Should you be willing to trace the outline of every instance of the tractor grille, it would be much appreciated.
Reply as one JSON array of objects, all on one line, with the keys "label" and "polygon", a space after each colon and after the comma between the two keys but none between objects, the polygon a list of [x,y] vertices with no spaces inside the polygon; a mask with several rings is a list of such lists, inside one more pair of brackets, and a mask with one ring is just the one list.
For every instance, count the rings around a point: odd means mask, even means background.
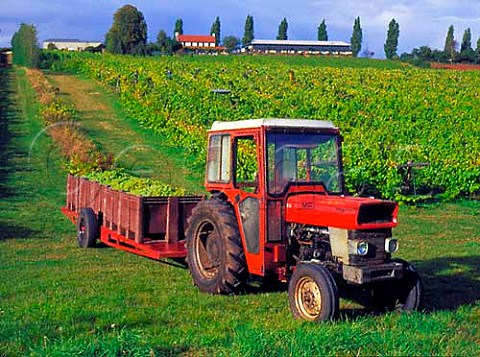
[{"label": "tractor grille", "polygon": [[369,248],[367,256],[350,255],[349,257],[350,265],[373,265],[382,264],[386,261],[387,257],[387,253],[385,251],[385,239],[391,236],[391,230],[387,229],[388,230],[355,230],[349,231],[348,239],[363,240],[369,243]]}]

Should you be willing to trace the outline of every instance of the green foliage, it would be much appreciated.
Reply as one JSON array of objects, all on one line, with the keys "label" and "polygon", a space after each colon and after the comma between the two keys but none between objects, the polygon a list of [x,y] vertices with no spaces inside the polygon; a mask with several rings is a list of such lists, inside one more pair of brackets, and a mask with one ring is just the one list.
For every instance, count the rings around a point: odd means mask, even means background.
[{"label": "green foliage", "polygon": [[57,46],[53,43],[49,43],[47,47],[48,50],[50,51],[54,50],[58,50]]},{"label": "green foliage", "polygon": [[445,42],[444,51],[448,57],[449,60],[452,61],[455,59],[456,51],[456,43],[454,37],[454,29],[453,25],[451,25],[448,30]]},{"label": "green foliage", "polygon": [[40,63],[39,68],[44,69],[48,69],[54,67],[56,62],[57,62],[61,61],[62,57],[63,57],[64,53],[57,50],[41,50],[39,59]]},{"label": "green foliage", "polygon": [[450,26],[448,32],[444,50],[442,51],[425,46],[413,49],[412,53],[403,53],[400,60],[411,63],[417,66],[429,67],[429,62],[452,63],[480,63],[480,57],[477,43],[477,50],[473,51],[471,44],[471,32],[469,28],[465,31],[461,47],[461,50],[458,54],[456,50],[457,44],[454,38],[454,30],[453,26]]},{"label": "green foliage", "polygon": [[471,32],[470,28],[467,28],[464,33],[462,41],[461,46],[460,52],[462,52],[473,49],[472,48],[471,43]]},{"label": "green foliage", "polygon": [[248,14],[245,23],[244,31],[244,35],[242,39],[242,44],[243,46],[247,46],[254,38],[254,23],[253,16],[249,15]]},{"label": "green foliage", "polygon": [[114,13],[114,20],[112,26],[106,36],[106,50],[115,54],[146,55],[147,27],[143,14],[132,5],[125,5]]},{"label": "green foliage", "polygon": [[475,63],[475,52],[472,48],[471,41],[471,32],[470,28],[467,28],[464,33],[461,45],[461,49],[458,58],[459,56],[458,61],[463,62],[471,63]]},{"label": "green foliage", "polygon": [[387,59],[393,59],[398,56],[397,55],[398,40],[400,32],[399,29],[399,25],[395,20],[393,18],[389,24],[389,26],[387,34],[386,42],[384,46],[385,55]]},{"label": "green foliage", "polygon": [[221,23],[219,17],[217,16],[213,24],[212,25],[210,33],[213,35],[215,35],[215,44],[218,45],[219,45],[220,41],[221,31]]},{"label": "green foliage", "polygon": [[[402,200],[404,175],[396,166],[410,162],[429,162],[431,166],[415,170],[415,186],[417,192],[443,193],[444,198],[478,194],[480,187],[479,141],[476,133],[480,132],[480,107],[472,105],[480,94],[478,72],[458,72],[428,71],[409,68],[391,70],[376,68],[348,68],[348,63],[379,63],[384,65],[392,62],[352,59],[339,61],[345,68],[323,67],[320,59],[279,59],[275,57],[181,58],[142,59],[122,58],[117,56],[89,57],[75,54],[63,65],[76,68],[86,75],[99,80],[117,93],[126,110],[143,125],[164,136],[169,143],[182,146],[197,158],[196,162],[204,165],[207,130],[215,120],[233,120],[268,117],[305,118],[332,120],[341,129],[345,139],[344,156],[347,185],[352,192],[365,192],[365,187],[376,187],[377,192],[383,197]],[[227,96],[215,96],[211,88],[228,88],[232,93]],[[290,81],[289,73],[294,70],[295,82]]]},{"label": "green foliage", "polygon": [[480,36],[479,39],[478,38],[475,52],[475,63],[480,64]]},{"label": "green foliage", "polygon": [[127,192],[133,194],[144,196],[182,196],[187,194],[186,190],[148,178],[138,177],[128,173],[125,169],[118,168],[118,169],[103,171],[91,171],[82,175],[89,179],[111,187],[112,189]]},{"label": "green foliage", "polygon": [[400,57],[401,61],[410,63],[418,67],[429,68],[430,66],[430,62],[437,62],[444,63],[449,62],[448,55],[442,50],[432,49],[427,46],[422,46],[419,48],[414,48],[412,53],[403,53]]},{"label": "green foliage", "polygon": [[354,57],[357,57],[361,50],[362,46],[363,34],[360,22],[360,17],[357,17],[354,22],[353,30],[351,38],[351,47],[352,53]]},{"label": "green foliage", "polygon": [[35,25],[29,25],[22,23],[18,31],[13,35],[12,40],[13,63],[19,65],[33,68],[38,67],[40,60],[40,51],[38,47],[37,32]]},{"label": "green foliage", "polygon": [[231,52],[236,49],[237,49],[240,43],[240,41],[237,37],[233,36],[225,36],[223,40],[223,44],[226,48],[227,52]]},{"label": "green foliage", "polygon": [[288,23],[286,18],[284,18],[281,22],[278,28],[278,31],[277,40],[287,40],[288,38],[288,33],[287,35],[288,29]]},{"label": "green foliage", "polygon": [[183,20],[180,18],[176,20],[174,27],[174,36],[175,38],[176,34],[181,35],[183,35]]},{"label": "green foliage", "polygon": [[157,40],[156,45],[161,54],[170,55],[172,54],[173,50],[173,43],[171,38],[169,38],[164,30],[160,30],[157,36]]},{"label": "green foliage", "polygon": [[42,119],[43,119],[46,126],[57,123],[68,122],[76,120],[77,115],[76,111],[70,106],[57,100],[41,106],[39,114]]},{"label": "green foliage", "polygon": [[257,180],[258,176],[257,152],[257,148],[253,139],[249,138],[243,139],[241,138],[236,140],[236,152],[235,156],[236,160],[236,177],[235,179],[236,183],[244,182],[253,183]]},{"label": "green foliage", "polygon": [[320,41],[328,41],[328,36],[326,24],[324,18],[320,24],[317,30],[317,40]]}]

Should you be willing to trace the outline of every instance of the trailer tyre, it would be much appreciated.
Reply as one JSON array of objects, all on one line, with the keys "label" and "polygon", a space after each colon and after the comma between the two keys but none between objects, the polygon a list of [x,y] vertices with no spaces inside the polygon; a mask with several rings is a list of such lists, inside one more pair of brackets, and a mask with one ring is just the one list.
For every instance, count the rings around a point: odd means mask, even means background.
[{"label": "trailer tyre", "polygon": [[409,263],[400,259],[394,259],[392,260],[403,264],[404,271],[404,275],[402,279],[397,281],[393,281],[374,287],[372,293],[374,306],[382,311],[409,311],[418,310],[421,306],[423,298],[423,286],[419,275],[415,268]]},{"label": "trailer tyre", "polygon": [[229,204],[218,199],[211,199],[200,202],[194,210],[189,220],[186,234],[187,256],[188,265],[195,284],[200,291],[213,294],[233,294],[238,292],[244,287],[248,274],[244,252],[235,215],[233,209]]},{"label": "trailer tyre", "polygon": [[333,318],[337,316],[339,309],[339,301],[338,288],[332,275],[328,269],[320,265],[314,264],[300,264],[290,279],[288,291],[290,305],[292,313],[295,318],[310,321],[319,322]]},{"label": "trailer tyre", "polygon": [[79,215],[77,223],[77,239],[79,247],[84,248],[90,248],[95,247],[98,236],[98,224],[95,213],[91,208],[87,207],[88,208],[82,208]]}]

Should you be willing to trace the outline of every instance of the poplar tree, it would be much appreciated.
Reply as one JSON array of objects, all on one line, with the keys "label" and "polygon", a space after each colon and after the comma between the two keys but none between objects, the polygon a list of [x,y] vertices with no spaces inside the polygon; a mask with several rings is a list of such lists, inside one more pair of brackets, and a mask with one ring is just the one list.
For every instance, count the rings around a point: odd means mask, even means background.
[{"label": "poplar tree", "polygon": [[38,46],[37,33],[35,25],[29,25],[22,23],[18,31],[13,35],[12,39],[13,63],[21,66],[32,67],[36,67],[39,65],[40,51]]},{"label": "poplar tree", "polygon": [[460,55],[459,57],[460,61],[464,62],[468,62],[472,63],[476,61],[475,51],[472,49],[471,38],[471,32],[470,28],[467,28],[464,33],[461,45]]},{"label": "poplar tree", "polygon": [[242,46],[246,46],[251,43],[251,42],[254,38],[254,21],[252,16],[248,14],[245,22],[244,35],[242,39]]},{"label": "poplar tree", "polygon": [[357,17],[354,22],[353,30],[351,38],[351,47],[352,53],[354,57],[357,57],[359,52],[361,51],[363,36],[362,30],[360,22],[360,17]]},{"label": "poplar tree", "polygon": [[180,18],[176,20],[174,28],[174,39],[175,37],[175,36],[178,32],[178,35],[183,35],[183,20]]},{"label": "poplar tree", "polygon": [[445,53],[448,59],[451,61],[455,58],[455,49],[456,45],[454,37],[454,29],[453,25],[451,25],[448,30],[445,43],[444,50]]},{"label": "poplar tree", "polygon": [[477,41],[475,55],[475,63],[480,64],[480,36],[479,39]]},{"label": "poplar tree", "polygon": [[467,28],[464,33],[462,41],[461,46],[460,52],[464,52],[472,49],[471,44],[471,32],[470,28]]},{"label": "poplar tree", "polygon": [[399,25],[395,20],[393,18],[389,24],[389,26],[387,34],[386,42],[384,46],[385,55],[387,59],[392,59],[396,57],[397,57],[397,53],[399,33]]},{"label": "poplar tree", "polygon": [[278,31],[277,40],[287,40],[288,38],[287,32],[288,30],[288,23],[285,17],[281,22],[279,26]]},{"label": "poplar tree", "polygon": [[221,24],[219,17],[217,16],[213,24],[212,25],[210,34],[215,35],[215,43],[217,46],[220,42],[220,38]]},{"label": "poplar tree", "polygon": [[325,19],[323,19],[323,20],[318,27],[317,36],[317,40],[320,41],[328,41],[328,36],[327,29],[325,21]]}]

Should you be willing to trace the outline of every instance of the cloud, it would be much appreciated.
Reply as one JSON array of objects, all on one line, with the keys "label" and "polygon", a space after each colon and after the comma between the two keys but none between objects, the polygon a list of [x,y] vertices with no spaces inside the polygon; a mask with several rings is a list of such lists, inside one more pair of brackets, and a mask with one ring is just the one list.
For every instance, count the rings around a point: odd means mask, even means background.
[{"label": "cloud", "polygon": [[441,17],[440,20],[445,21],[455,22],[460,23],[465,23],[470,24],[479,23],[480,21],[480,17],[472,18],[463,17],[453,16],[443,16],[445,17]]}]

